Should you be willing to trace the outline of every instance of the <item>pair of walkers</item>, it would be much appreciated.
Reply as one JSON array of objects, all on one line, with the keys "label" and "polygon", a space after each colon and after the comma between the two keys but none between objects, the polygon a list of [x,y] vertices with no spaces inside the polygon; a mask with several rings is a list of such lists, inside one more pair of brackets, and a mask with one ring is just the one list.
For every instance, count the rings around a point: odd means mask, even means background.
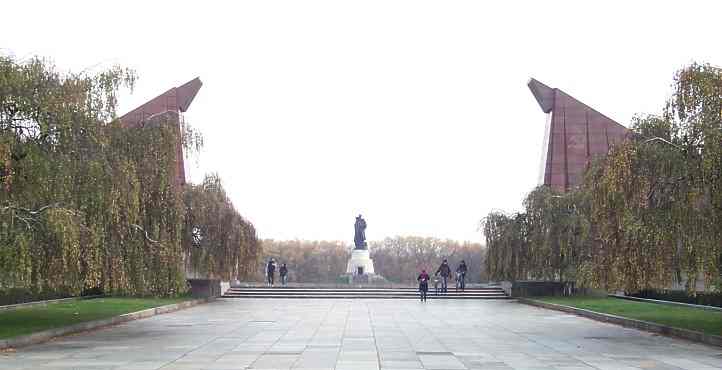
[{"label": "pair of walkers", "polygon": [[[448,280],[451,275],[451,269],[446,258],[442,263],[436,271],[435,276],[440,277],[441,287],[441,292],[445,293],[448,292]],[[428,284],[430,277],[426,271],[427,270],[422,270],[421,274],[416,278],[419,283],[419,290],[421,298],[421,301],[425,302],[428,291]],[[456,270],[457,289],[465,290],[465,275],[467,271],[467,267],[464,260],[462,260]]]},{"label": "pair of walkers", "polygon": [[[266,266],[266,274],[267,282],[268,286],[273,287],[274,283],[276,267],[276,262],[274,258],[271,258],[268,262]],[[279,273],[281,280],[282,286],[285,286],[287,283],[288,270],[285,262],[279,267]]]}]

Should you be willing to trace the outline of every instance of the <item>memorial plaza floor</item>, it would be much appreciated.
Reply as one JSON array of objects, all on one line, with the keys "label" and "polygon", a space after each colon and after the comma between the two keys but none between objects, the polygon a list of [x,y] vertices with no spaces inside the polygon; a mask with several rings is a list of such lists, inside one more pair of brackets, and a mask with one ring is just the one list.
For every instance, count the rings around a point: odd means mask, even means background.
[{"label": "memorial plaza floor", "polygon": [[54,340],[50,342],[0,354],[0,369],[334,369],[339,370],[424,369],[722,369],[722,349],[688,342],[520,304],[510,300],[446,300],[421,303],[415,300],[377,300],[221,299],[215,302],[172,313]]}]

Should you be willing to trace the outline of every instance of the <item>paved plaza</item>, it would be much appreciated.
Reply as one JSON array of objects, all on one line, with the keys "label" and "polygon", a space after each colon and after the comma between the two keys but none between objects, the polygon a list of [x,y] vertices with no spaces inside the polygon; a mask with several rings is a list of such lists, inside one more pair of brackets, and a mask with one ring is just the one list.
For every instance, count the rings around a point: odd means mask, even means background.
[{"label": "paved plaza", "polygon": [[215,302],[172,313],[67,337],[0,355],[0,369],[308,369],[365,370],[390,369],[665,369],[722,369],[722,349],[665,337],[508,301],[455,300],[431,301],[425,304],[412,300],[356,300],[222,299]]}]

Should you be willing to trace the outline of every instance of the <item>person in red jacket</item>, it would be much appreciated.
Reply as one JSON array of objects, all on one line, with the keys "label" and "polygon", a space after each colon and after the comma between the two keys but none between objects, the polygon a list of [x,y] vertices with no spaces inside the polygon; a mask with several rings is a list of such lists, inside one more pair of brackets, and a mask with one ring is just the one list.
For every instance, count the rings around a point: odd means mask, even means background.
[{"label": "person in red jacket", "polygon": [[425,302],[427,297],[429,276],[425,269],[422,269],[422,271],[417,278],[418,283],[419,281],[419,286],[420,298],[422,302]]}]

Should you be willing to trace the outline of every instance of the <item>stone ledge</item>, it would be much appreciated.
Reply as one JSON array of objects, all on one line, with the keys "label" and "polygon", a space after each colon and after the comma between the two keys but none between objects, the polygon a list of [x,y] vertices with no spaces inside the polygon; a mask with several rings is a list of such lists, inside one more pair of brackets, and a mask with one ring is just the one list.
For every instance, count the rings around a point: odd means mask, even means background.
[{"label": "stone ledge", "polygon": [[722,347],[722,336],[711,335],[686,329],[676,328],[650,322],[601,313],[584,309],[550,303],[524,298],[517,298],[518,302],[547,309],[555,310],[573,314],[599,321],[661,334],[680,338],[716,346]]},{"label": "stone ledge", "polygon": [[629,300],[635,301],[666,305],[686,307],[714,311],[722,312],[722,308],[713,306],[699,305],[695,304],[691,304],[679,302],[660,300],[651,299],[634,297],[615,294],[609,294],[608,296],[613,298]]},{"label": "stone ledge", "polygon": [[80,300],[100,298],[104,297],[104,295],[91,295],[93,296],[88,296],[72,297],[56,299],[49,300],[28,302],[9,305],[0,306],[0,311],[11,310],[36,306],[45,306],[49,304],[59,303],[71,301],[76,300]]},{"label": "stone ledge", "polygon": [[125,314],[105,319],[95,320],[58,328],[50,329],[30,334],[0,340],[0,349],[15,348],[41,343],[57,337],[119,324],[135,320],[151,317],[157,315],[176,311],[194,306],[211,301],[213,299],[198,299],[162,306]]}]

